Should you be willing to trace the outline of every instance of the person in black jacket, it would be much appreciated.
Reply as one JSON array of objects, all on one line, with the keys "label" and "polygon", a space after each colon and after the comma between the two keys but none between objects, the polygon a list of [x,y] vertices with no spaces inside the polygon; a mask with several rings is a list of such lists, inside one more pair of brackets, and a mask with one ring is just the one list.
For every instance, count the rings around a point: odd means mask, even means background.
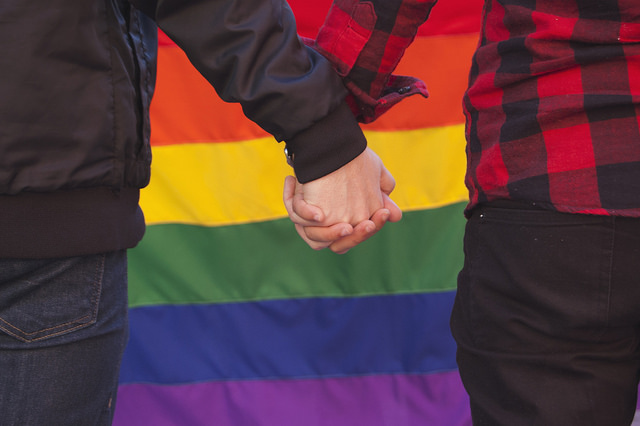
[{"label": "person in black jacket", "polygon": [[342,253],[373,234],[388,220],[398,220],[401,214],[387,196],[395,184],[377,156],[366,147],[366,140],[344,100],[346,92],[341,80],[323,57],[300,43],[291,11],[283,0],[31,0],[3,0],[0,10],[0,265],[0,409],[2,425],[109,425],[112,420],[120,359],[127,339],[126,250],[136,245],[144,233],[144,219],[138,203],[139,190],[149,182],[151,155],[149,143],[149,105],[154,88],[158,26],[176,42],[224,100],[241,104],[246,115],[285,144],[297,178],[297,197],[309,203],[317,220],[330,225],[326,244],[304,239],[314,248],[328,247]]}]

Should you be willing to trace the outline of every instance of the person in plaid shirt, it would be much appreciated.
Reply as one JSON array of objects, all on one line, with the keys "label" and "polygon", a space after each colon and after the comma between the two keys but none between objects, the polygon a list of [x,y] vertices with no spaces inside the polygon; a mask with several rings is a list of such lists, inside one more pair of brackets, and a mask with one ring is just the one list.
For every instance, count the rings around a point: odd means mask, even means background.
[{"label": "person in plaid shirt", "polygon": [[[630,0],[485,0],[480,38],[471,66],[469,84],[463,102],[466,119],[469,203],[466,209],[465,258],[450,326],[458,345],[458,366],[470,398],[474,425],[629,425],[634,417],[640,371],[640,284],[636,278],[640,244],[640,1]],[[351,91],[351,107],[361,121],[371,121],[404,96],[426,92],[420,82],[389,75],[436,1],[406,0],[336,1],[316,41],[316,47],[331,60]],[[321,235],[322,228],[306,227],[314,235]]]}]

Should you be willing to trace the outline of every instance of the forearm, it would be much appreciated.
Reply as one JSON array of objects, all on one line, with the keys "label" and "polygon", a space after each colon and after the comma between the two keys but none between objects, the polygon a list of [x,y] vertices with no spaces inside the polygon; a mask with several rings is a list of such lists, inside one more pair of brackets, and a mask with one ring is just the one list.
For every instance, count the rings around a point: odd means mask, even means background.
[{"label": "forearm", "polygon": [[406,49],[413,41],[419,28],[427,19],[436,0],[335,0],[318,34],[313,46],[332,62],[337,72],[343,77],[352,95],[350,99],[354,113],[360,121],[367,122],[373,121],[401,100],[414,94],[428,95],[426,87],[422,81],[412,77],[392,75]]}]

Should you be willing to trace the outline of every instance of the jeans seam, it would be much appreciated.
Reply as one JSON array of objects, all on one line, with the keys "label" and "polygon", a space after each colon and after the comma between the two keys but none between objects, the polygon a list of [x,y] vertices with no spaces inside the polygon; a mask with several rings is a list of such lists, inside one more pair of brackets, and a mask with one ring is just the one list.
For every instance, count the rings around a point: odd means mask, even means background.
[{"label": "jeans seam", "polygon": [[46,329],[38,330],[37,332],[33,332],[29,333],[22,330],[5,321],[0,319],[4,323],[11,327],[13,330],[17,330],[21,332],[24,336],[28,336],[38,334],[63,327],[70,325],[68,324],[79,323],[74,327],[70,328],[66,328],[63,330],[36,338],[30,339],[25,338],[20,335],[13,332],[5,327],[0,327],[4,331],[8,334],[24,342],[34,342],[45,339],[53,337],[70,332],[83,327],[96,321],[78,323],[79,321],[92,317],[89,315],[85,316],[75,320]]},{"label": "jeans seam", "polygon": [[99,307],[100,296],[102,289],[102,285],[104,277],[106,257],[106,253],[101,256],[101,260],[96,267],[96,274],[97,284],[94,288],[94,293],[92,298],[92,302],[94,306],[93,310],[91,315],[93,319],[92,323],[96,323],[97,319]]}]

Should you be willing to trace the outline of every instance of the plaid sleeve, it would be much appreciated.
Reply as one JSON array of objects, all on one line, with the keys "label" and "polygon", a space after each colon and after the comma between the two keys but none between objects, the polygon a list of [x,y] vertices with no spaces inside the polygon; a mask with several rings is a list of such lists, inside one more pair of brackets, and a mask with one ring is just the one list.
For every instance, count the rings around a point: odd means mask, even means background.
[{"label": "plaid sleeve", "polygon": [[306,40],[330,61],[338,73],[343,77],[350,94],[347,100],[358,120],[365,123],[372,122],[404,98],[416,94],[427,97],[428,93],[425,84],[416,78],[391,74],[415,37],[419,26],[425,22],[436,0],[372,0],[368,1],[348,0],[334,0],[323,25],[318,33],[315,42]]}]

